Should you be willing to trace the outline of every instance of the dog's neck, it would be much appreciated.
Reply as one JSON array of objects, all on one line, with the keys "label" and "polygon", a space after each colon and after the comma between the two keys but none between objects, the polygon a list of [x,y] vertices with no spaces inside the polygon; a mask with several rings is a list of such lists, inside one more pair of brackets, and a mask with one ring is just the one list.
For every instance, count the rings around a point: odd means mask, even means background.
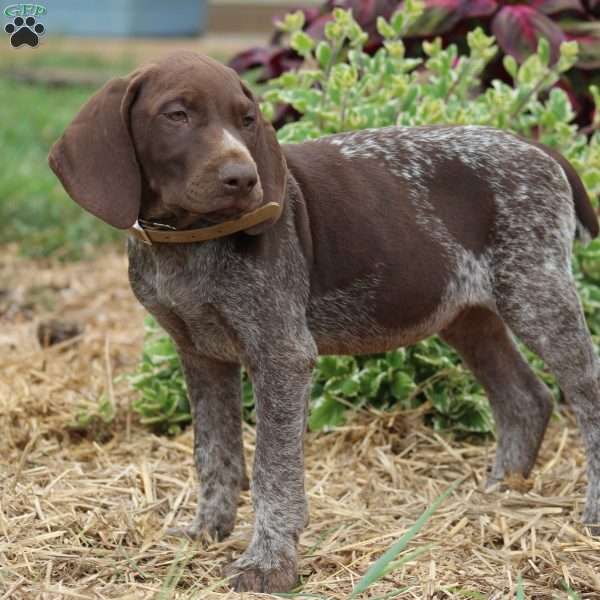
[{"label": "dog's neck", "polygon": [[274,202],[270,202],[258,208],[235,219],[212,225],[198,228],[188,228],[179,230],[167,224],[158,222],[150,222],[142,219],[137,221],[129,230],[129,234],[147,244],[162,243],[174,244],[179,243],[195,243],[220,238],[251,229],[267,221],[278,219],[281,214],[282,206]]}]

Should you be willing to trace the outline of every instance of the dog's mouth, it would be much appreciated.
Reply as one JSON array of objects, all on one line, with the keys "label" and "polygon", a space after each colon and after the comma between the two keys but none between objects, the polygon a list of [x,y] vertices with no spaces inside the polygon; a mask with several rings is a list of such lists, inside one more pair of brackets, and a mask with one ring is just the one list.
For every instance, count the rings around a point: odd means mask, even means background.
[{"label": "dog's mouth", "polygon": [[181,209],[176,211],[170,211],[159,216],[146,217],[144,220],[147,225],[159,228],[178,230],[186,230],[198,228],[205,226],[218,224],[238,219],[260,207],[263,201],[261,197],[249,201],[242,206],[236,204],[208,212],[198,212],[190,210]]},{"label": "dog's mouth", "polygon": [[197,215],[197,218],[210,222],[212,224],[216,224],[231,220],[234,220],[240,218],[249,212],[251,212],[260,206],[261,201],[253,202],[242,209],[236,207],[232,207],[209,212],[201,215]]},{"label": "dog's mouth", "polygon": [[[202,221],[212,224],[218,224],[223,222],[240,218],[246,214],[255,210],[261,206],[263,202],[263,194],[254,192],[248,196],[243,198],[229,198],[223,199],[221,207],[216,209],[204,212],[199,212],[192,210],[187,211],[190,219],[195,219],[194,225]],[[189,223],[186,228],[190,228]]]}]

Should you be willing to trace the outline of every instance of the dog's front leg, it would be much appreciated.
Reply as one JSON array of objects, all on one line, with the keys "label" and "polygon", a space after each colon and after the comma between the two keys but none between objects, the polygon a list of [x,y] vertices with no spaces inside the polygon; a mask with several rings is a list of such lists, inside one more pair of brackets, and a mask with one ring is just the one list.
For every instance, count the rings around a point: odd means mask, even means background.
[{"label": "dog's front leg", "polygon": [[193,521],[189,526],[170,529],[168,533],[196,538],[207,534],[214,539],[221,540],[230,534],[234,527],[240,490],[248,486],[243,453],[241,426],[241,385],[239,365],[220,362],[179,351],[186,380],[193,419],[194,433],[194,457],[200,483],[197,512]]},{"label": "dog's front leg", "polygon": [[238,591],[277,592],[288,591],[297,580],[297,541],[306,521],[307,509],[304,487],[303,445],[305,424],[305,408],[310,390],[311,373],[315,358],[314,344],[308,343],[300,348],[296,339],[295,344],[260,357],[260,362],[251,368],[257,407],[257,438],[252,485],[253,503],[255,511],[255,525],[251,542],[244,554],[225,571],[231,577],[230,584]]}]

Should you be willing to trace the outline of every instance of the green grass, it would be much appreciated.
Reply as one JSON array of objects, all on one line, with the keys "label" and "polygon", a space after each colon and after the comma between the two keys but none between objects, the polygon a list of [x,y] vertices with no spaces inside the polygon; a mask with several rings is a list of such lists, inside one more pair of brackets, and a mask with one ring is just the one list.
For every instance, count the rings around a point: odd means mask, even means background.
[{"label": "green grass", "polygon": [[[86,86],[77,86],[56,88],[16,82],[6,76],[0,76],[0,146],[2,150],[2,168],[0,172],[0,243],[18,241],[22,253],[31,256],[46,256],[51,255],[72,259],[87,255],[95,246],[118,239],[120,234],[84,212],[69,199],[47,164],[47,155],[50,148],[82,105],[95,90]],[[44,57],[41,66],[52,67],[68,66],[72,68],[94,69],[107,76],[124,73],[129,69],[125,61],[109,64],[91,55],[81,56],[58,54]],[[3,62],[2,69],[15,67]]]},{"label": "green grass", "polygon": [[135,66],[133,57],[125,54],[109,61],[100,54],[86,52],[76,53],[60,50],[54,50],[50,52],[33,52],[25,54],[17,52],[4,53],[0,60],[1,69],[19,68],[19,66],[51,69],[62,68],[73,70],[78,69],[87,70],[92,69],[110,73],[127,73]]}]

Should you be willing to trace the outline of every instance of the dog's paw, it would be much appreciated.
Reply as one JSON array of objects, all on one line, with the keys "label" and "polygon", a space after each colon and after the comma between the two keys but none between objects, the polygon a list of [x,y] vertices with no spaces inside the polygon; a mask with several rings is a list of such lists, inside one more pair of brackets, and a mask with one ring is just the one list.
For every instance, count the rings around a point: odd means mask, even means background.
[{"label": "dog's paw", "polygon": [[221,541],[228,537],[233,531],[235,524],[235,516],[219,514],[211,516],[206,515],[197,517],[188,526],[181,526],[171,527],[166,530],[166,534],[172,536],[189,538],[195,540],[199,540],[205,543],[209,543],[215,541]]},{"label": "dog's paw", "polygon": [[600,537],[600,524],[595,524],[595,525],[583,523],[588,530],[590,536],[595,537]]},{"label": "dog's paw", "polygon": [[595,537],[600,536],[600,508],[596,502],[591,503],[591,506],[586,504],[581,520],[584,525],[589,529],[590,535]]},{"label": "dog's paw", "polygon": [[277,557],[274,561],[272,557],[262,558],[243,555],[236,561],[224,569],[224,575],[232,589],[237,592],[248,592],[269,593],[288,592],[295,584],[297,580],[297,566],[295,558]]}]

